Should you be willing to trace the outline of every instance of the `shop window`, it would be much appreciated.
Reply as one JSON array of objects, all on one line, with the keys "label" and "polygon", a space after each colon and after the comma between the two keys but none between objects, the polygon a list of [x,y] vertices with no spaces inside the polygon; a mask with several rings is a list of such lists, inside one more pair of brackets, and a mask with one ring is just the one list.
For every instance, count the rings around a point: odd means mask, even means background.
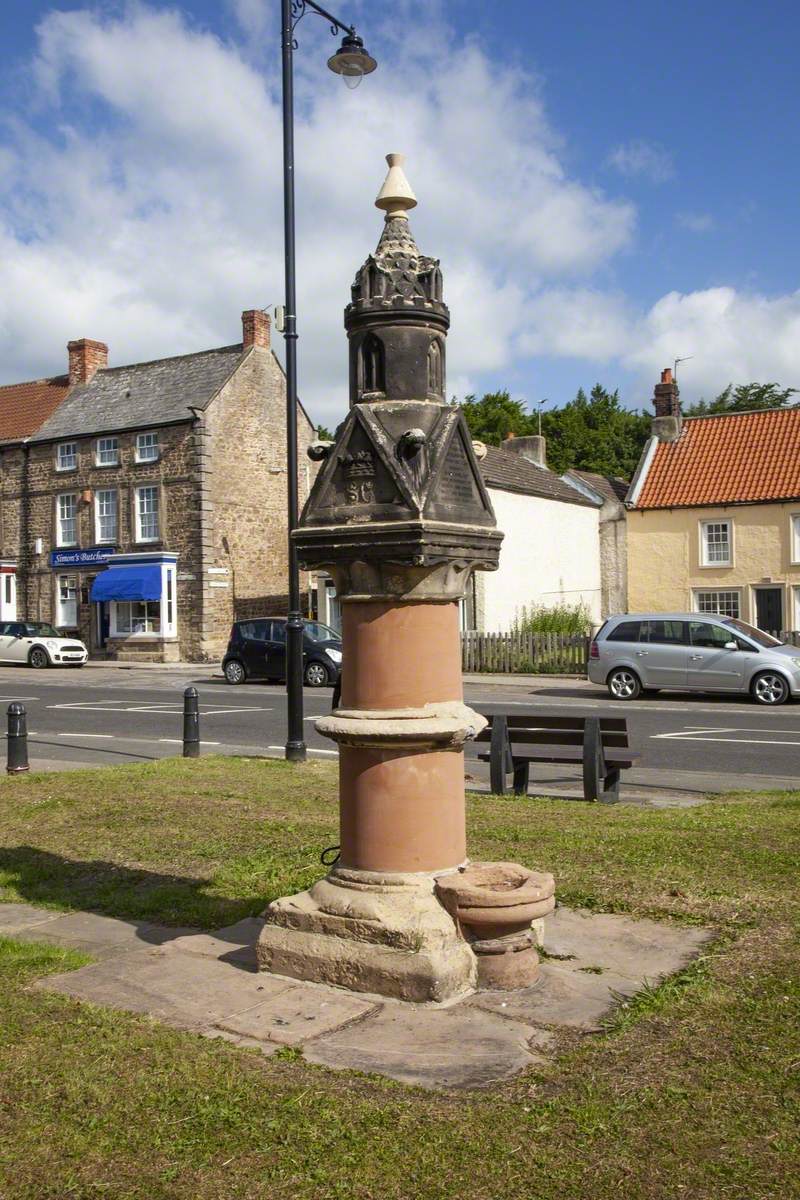
[{"label": "shop window", "polygon": [[157,461],[159,457],[159,444],[158,435],[156,432],[138,433],[136,439],[136,461],[140,463]]},{"label": "shop window", "polygon": [[136,527],[135,532],[136,542],[149,542],[159,540],[160,535],[159,520],[159,492],[157,487],[153,486],[136,488],[135,521]]},{"label": "shop window", "polygon": [[78,592],[77,575],[58,575],[57,580],[56,613],[56,626],[60,628],[75,628],[78,624]]},{"label": "shop window", "polygon": [[732,554],[731,521],[707,521],[701,522],[701,564],[706,567],[727,566],[732,565]]},{"label": "shop window", "polygon": [[116,601],[112,603],[113,619],[113,632],[117,634],[157,634],[161,632],[161,601]]},{"label": "shop window", "polygon": [[115,544],[117,540],[117,493],[115,489],[101,489],[96,492],[95,501],[95,531],[97,544]]},{"label": "shop window", "polygon": [[694,602],[695,612],[739,618],[740,614],[740,592],[735,590],[706,590],[694,592]]},{"label": "shop window", "polygon": [[62,471],[73,470],[77,468],[78,462],[78,448],[76,442],[60,443],[57,448],[56,459],[56,466],[57,470]]},{"label": "shop window", "polygon": [[96,456],[96,466],[115,466],[119,464],[119,446],[117,437],[105,437],[97,439]]},{"label": "shop window", "polygon": [[76,546],[78,541],[78,498],[77,493],[60,494],[57,498],[57,545],[61,547]]}]

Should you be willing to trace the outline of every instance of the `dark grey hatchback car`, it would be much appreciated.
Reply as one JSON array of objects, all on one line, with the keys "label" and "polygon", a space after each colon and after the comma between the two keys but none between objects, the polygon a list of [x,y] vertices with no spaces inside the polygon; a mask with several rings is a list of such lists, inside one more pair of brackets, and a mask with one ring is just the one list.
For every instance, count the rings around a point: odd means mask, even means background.
[{"label": "dark grey hatchback car", "polygon": [[[233,625],[227,650],[222,662],[225,679],[232,684],[239,684],[251,679],[272,680],[282,682],[286,680],[286,618],[258,618],[236,622]],[[319,687],[337,683],[340,674],[342,658],[342,644],[340,635],[334,630],[316,621],[306,621],[304,626],[303,647],[303,679],[308,686]]]}]

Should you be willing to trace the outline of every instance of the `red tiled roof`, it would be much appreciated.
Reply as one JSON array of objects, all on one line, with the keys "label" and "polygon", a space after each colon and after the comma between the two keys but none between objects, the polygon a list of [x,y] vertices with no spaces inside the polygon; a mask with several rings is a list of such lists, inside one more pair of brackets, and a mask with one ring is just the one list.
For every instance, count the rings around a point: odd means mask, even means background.
[{"label": "red tiled roof", "polygon": [[686,419],[680,436],[674,443],[659,443],[635,508],[657,508],[800,499],[800,407]]},{"label": "red tiled roof", "polygon": [[69,390],[68,376],[60,376],[54,378],[22,383],[0,386],[0,442],[14,440],[32,435],[54,412]]}]

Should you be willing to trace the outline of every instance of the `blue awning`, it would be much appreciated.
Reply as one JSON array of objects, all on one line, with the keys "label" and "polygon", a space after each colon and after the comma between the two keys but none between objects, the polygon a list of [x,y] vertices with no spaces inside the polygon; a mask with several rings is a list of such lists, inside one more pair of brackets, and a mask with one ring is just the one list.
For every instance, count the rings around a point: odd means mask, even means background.
[{"label": "blue awning", "polygon": [[162,593],[162,577],[161,566],[154,564],[143,564],[129,567],[109,567],[99,574],[92,584],[90,596],[91,601],[111,601],[160,600]]}]

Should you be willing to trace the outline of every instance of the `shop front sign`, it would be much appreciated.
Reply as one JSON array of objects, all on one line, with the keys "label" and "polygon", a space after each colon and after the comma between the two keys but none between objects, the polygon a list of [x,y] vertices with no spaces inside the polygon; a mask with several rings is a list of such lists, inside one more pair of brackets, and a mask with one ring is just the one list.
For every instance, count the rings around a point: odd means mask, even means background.
[{"label": "shop front sign", "polygon": [[107,546],[82,549],[73,548],[53,549],[50,554],[50,567],[55,568],[74,568],[100,566],[105,566],[112,555],[116,553],[115,547]]}]

